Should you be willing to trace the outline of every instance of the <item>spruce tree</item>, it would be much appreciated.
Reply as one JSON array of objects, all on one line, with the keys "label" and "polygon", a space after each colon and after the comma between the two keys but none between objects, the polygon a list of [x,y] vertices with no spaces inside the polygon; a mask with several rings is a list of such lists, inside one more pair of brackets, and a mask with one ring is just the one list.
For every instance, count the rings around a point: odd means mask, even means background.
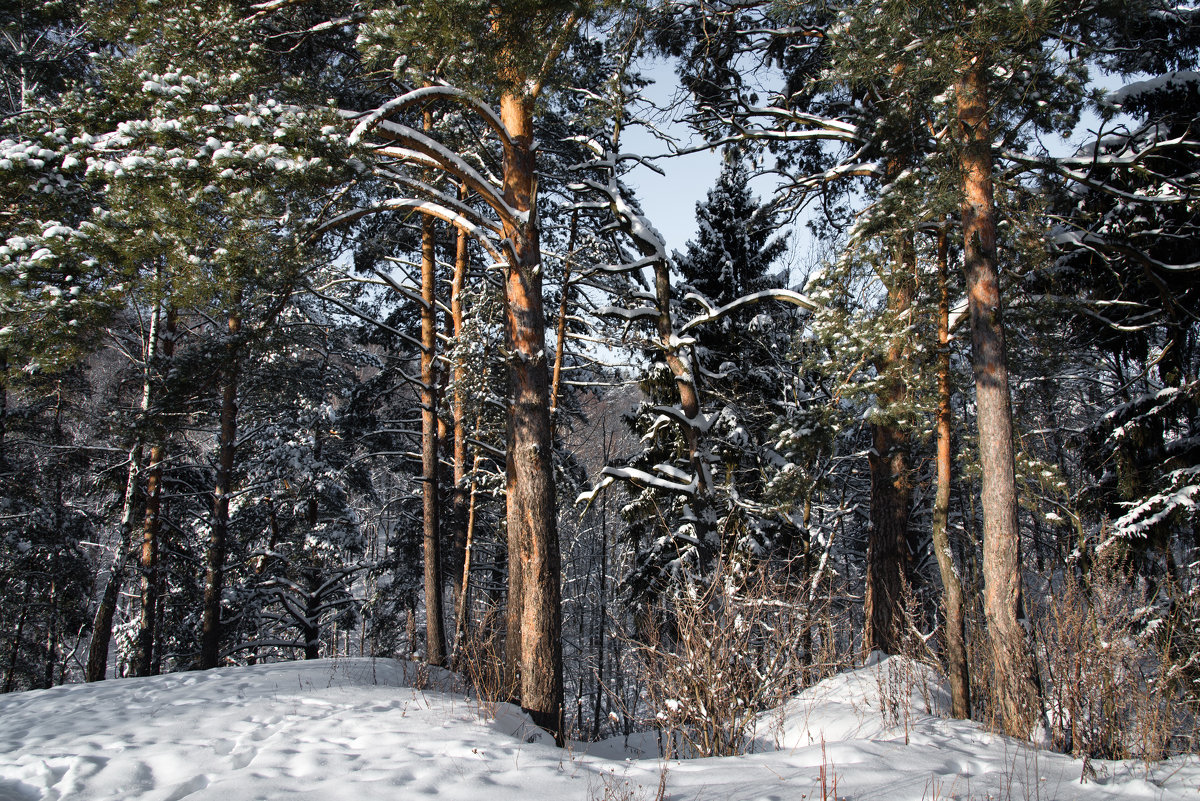
[{"label": "spruce tree", "polygon": [[[706,413],[714,418],[707,439],[715,467],[714,482],[723,498],[717,527],[726,533],[721,547],[724,553],[763,556],[779,549],[780,524],[753,507],[763,502],[765,476],[772,460],[771,428],[780,402],[789,366],[780,357],[791,337],[796,315],[787,307],[770,304],[738,310],[695,329],[697,358],[706,395]],[[677,264],[684,281],[680,294],[696,293],[708,307],[721,307],[737,299],[780,285],[783,276],[771,272],[787,245],[776,210],[755,198],[749,185],[749,171],[741,151],[726,149],[724,165],[715,185],[696,209],[698,232]]]}]

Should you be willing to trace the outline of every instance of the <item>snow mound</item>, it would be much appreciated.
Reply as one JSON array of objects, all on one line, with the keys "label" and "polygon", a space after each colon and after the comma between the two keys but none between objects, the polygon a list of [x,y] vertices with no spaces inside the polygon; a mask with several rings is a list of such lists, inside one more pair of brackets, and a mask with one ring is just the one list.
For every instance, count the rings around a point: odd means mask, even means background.
[{"label": "snow mound", "polygon": [[[451,673],[392,660],[342,659],[264,665],[110,681],[0,696],[0,801],[251,801],[393,801],[436,797],[442,801],[555,801],[559,799],[651,801],[665,780],[665,800],[779,801],[827,796],[857,800],[916,801],[923,799],[1197,799],[1200,765],[1194,757],[1148,768],[1140,763],[1092,763],[1096,776],[1081,785],[1082,763],[983,731],[975,724],[937,717],[946,696],[929,670],[902,660],[882,660],[822,682],[762,720],[760,752],[748,756],[664,762],[655,757],[630,759],[623,740],[561,750],[515,706],[474,701]],[[645,750],[655,742],[653,734],[633,737],[629,744]]]},{"label": "snow mound", "polygon": [[760,719],[759,731],[765,728],[774,735],[774,743],[760,734],[756,742],[756,750],[772,747],[787,749],[807,746],[832,741],[863,739],[889,739],[904,735],[905,730],[929,719],[947,717],[951,705],[949,693],[943,680],[928,666],[904,657],[884,657],[876,651],[864,667],[835,675],[805,690],[779,710]]}]

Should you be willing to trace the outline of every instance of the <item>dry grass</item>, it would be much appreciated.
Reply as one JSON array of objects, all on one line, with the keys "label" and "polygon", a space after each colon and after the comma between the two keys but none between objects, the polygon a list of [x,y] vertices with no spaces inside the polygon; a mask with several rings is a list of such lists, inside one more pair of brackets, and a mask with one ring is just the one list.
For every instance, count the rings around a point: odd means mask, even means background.
[{"label": "dry grass", "polygon": [[1113,548],[1097,554],[1086,577],[1072,571],[1048,580],[1052,600],[1037,610],[1036,632],[1045,706],[1053,748],[1087,758],[1158,760],[1176,751],[1195,748],[1195,696],[1189,698],[1186,660],[1194,655],[1192,648],[1180,648],[1179,638],[1195,637],[1194,627],[1182,624],[1194,611],[1167,586],[1153,594]]},{"label": "dry grass", "polygon": [[796,603],[797,589],[761,570],[745,579],[721,569],[705,587],[682,589],[655,610],[640,642],[635,643],[655,727],[660,730],[664,757],[721,756],[746,753],[753,745],[764,711],[778,708],[801,688],[837,670],[836,643],[849,641],[836,636],[836,619],[823,610]]}]

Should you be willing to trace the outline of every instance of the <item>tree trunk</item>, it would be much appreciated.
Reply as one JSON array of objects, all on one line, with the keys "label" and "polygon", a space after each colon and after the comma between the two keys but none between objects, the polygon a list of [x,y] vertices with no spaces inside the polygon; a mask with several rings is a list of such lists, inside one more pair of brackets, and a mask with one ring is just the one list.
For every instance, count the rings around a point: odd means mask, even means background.
[{"label": "tree trunk", "polygon": [[[133,662],[133,673],[137,676],[147,676],[153,673],[159,579],[158,572],[161,496],[165,454],[165,436],[159,426],[158,441],[150,448],[149,469],[146,487],[146,502],[140,563],[141,571],[141,610],[136,649]],[[174,335],[176,326],[177,314],[173,307],[166,311],[166,335],[161,343],[164,358],[170,359],[174,352]]]},{"label": "tree trunk", "polygon": [[907,535],[911,497],[908,457],[908,437],[893,425],[877,424],[873,426],[873,449],[869,456],[871,480],[871,520],[866,561],[866,586],[864,602],[864,627],[863,643],[865,651],[878,650],[888,654],[901,654],[905,630],[908,625],[904,603],[904,584],[908,561]]},{"label": "tree trunk", "polygon": [[[435,363],[437,343],[435,280],[436,265],[434,219],[426,214],[422,221],[421,246],[421,276],[422,292],[421,331],[422,345],[420,358],[422,415],[422,474],[424,585],[426,612],[426,662],[439,666],[445,663],[438,491],[439,463],[438,453],[437,400]],[[432,128],[431,114],[425,112],[425,130]]]},{"label": "tree trunk", "polygon": [[[301,632],[304,639],[304,660],[314,660],[320,658],[320,629],[317,623],[320,613],[320,600],[317,594],[322,582],[319,573],[315,570],[308,570],[305,576],[305,581],[308,591],[303,624],[301,628]],[[335,644],[331,649],[331,654],[336,656],[336,637]]]},{"label": "tree trunk", "polygon": [[554,358],[550,394],[550,402],[552,426],[552,437],[558,422],[558,407],[561,389],[562,372],[565,355],[565,342],[567,334],[567,319],[569,308],[571,270],[578,231],[578,212],[576,208],[572,213],[567,249],[567,256],[565,260],[556,330],[555,354]]},{"label": "tree trunk", "polygon": [[963,184],[962,213],[965,270],[972,337],[982,482],[984,607],[993,659],[995,691],[1005,734],[1028,739],[1036,721],[1039,701],[1026,634],[1019,618],[1021,605],[1020,546],[1011,407],[998,276],[990,126],[988,117],[987,69],[981,58],[967,65],[957,84],[957,113],[961,140],[960,163]]},{"label": "tree trunk", "polygon": [[937,375],[938,401],[936,443],[936,490],[932,514],[932,540],[943,586],[943,601],[946,615],[945,640],[948,675],[951,692],[953,717],[966,720],[970,715],[970,688],[965,636],[965,618],[963,589],[954,561],[949,536],[948,524],[952,469],[952,419],[950,373],[948,268],[946,234],[944,230],[938,234],[938,280],[939,290],[938,335],[939,346]]},{"label": "tree trunk", "polygon": [[85,682],[105,680],[116,607],[133,543],[133,524],[137,491],[143,456],[144,419],[149,412],[153,388],[152,379],[152,365],[158,351],[160,316],[156,303],[147,337],[142,394],[140,405],[141,417],[130,452],[127,479],[122,505],[122,514],[117,539],[117,549],[105,588],[93,619],[93,628],[85,671]]},{"label": "tree trunk", "polygon": [[[463,609],[468,577],[466,564],[467,560],[468,538],[467,526],[469,491],[466,482],[467,443],[466,439],[465,394],[466,366],[462,348],[464,333],[464,316],[463,295],[469,263],[468,234],[457,228],[455,264],[452,281],[450,305],[452,332],[456,347],[453,369],[453,385],[451,398],[452,436],[452,487],[450,495],[452,558],[452,580],[456,609]],[[460,615],[456,614],[455,648],[462,633]],[[467,200],[468,191],[465,185],[460,187],[460,199]]]},{"label": "tree trunk", "polygon": [[506,496],[510,583],[508,637],[518,639],[520,703],[536,723],[554,734],[557,742],[562,743],[563,707],[560,563],[553,468],[539,234],[536,212],[536,181],[532,99],[519,90],[507,90],[500,99],[501,120],[511,140],[505,146],[503,165],[504,200],[520,216],[517,222],[504,221],[504,234],[508,241],[510,262],[505,275],[506,336],[510,350],[510,390],[507,439]]},{"label": "tree trunk", "polygon": [[126,487],[124,493],[121,522],[113,561],[105,587],[93,618],[93,627],[85,670],[85,682],[105,680],[113,627],[113,622],[131,546],[135,495],[142,456],[141,432],[130,453]]},{"label": "tree trunk", "polygon": [[147,676],[151,674],[155,633],[155,616],[157,600],[157,576],[159,517],[161,506],[161,486],[165,445],[161,441],[154,444],[150,449],[149,470],[146,487],[146,505],[140,561],[141,577],[141,608],[132,671],[134,676]]},{"label": "tree trunk", "polygon": [[[904,603],[904,588],[909,560],[908,535],[911,500],[911,471],[908,434],[891,421],[873,425],[873,446],[869,456],[871,483],[871,524],[868,541],[864,606],[864,649],[894,654],[902,653],[904,633],[909,624]],[[914,293],[915,249],[910,235],[903,235],[900,241],[896,268],[889,278],[888,307],[899,317],[910,310]],[[902,377],[895,374],[908,354],[902,337],[896,336],[890,344],[883,363],[877,367],[889,384],[880,397],[885,412],[906,399],[907,387]]]},{"label": "tree trunk", "polygon": [[52,580],[50,584],[49,611],[50,612],[48,629],[46,637],[45,658],[43,667],[42,688],[48,689],[54,686],[54,675],[58,657],[59,631],[59,595],[56,581]]},{"label": "tree trunk", "polygon": [[232,476],[235,456],[237,427],[237,394],[239,377],[238,342],[241,326],[240,314],[231,313],[228,318],[228,341],[221,393],[220,426],[218,444],[218,464],[213,495],[213,516],[207,553],[199,669],[217,668],[220,659],[222,598],[224,582],[224,564],[228,545],[227,541],[230,497],[232,490]]}]

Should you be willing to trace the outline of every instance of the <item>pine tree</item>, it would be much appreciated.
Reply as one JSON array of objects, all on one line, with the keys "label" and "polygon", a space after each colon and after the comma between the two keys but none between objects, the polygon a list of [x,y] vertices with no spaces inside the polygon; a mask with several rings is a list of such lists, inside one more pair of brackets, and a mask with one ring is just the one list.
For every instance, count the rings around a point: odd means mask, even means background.
[{"label": "pine tree", "polygon": [[[519,676],[521,702],[539,724],[561,736],[562,705],[560,569],[553,470],[549,388],[536,181],[538,157],[534,141],[537,103],[553,77],[551,70],[571,40],[586,9],[570,2],[484,4],[468,0],[456,3],[376,9],[359,39],[366,57],[388,63],[401,83],[432,84],[400,96],[366,117],[357,127],[353,138],[375,137],[384,156],[392,143],[421,154],[411,165],[435,170],[453,179],[453,188],[408,204],[477,233],[491,232],[482,242],[496,262],[504,264],[505,308],[510,375],[506,497],[509,550],[508,649],[511,675]],[[460,103],[501,141],[500,186],[493,186],[451,150],[422,140],[415,128],[382,120],[419,104],[439,100]],[[456,198],[458,182],[463,182],[496,219],[478,227]],[[443,60],[443,54],[465,48],[479,57],[468,60]],[[428,47],[414,52],[407,43],[419,39]],[[488,95],[497,101],[494,109],[482,99]],[[438,82],[449,80],[456,88]]]}]

